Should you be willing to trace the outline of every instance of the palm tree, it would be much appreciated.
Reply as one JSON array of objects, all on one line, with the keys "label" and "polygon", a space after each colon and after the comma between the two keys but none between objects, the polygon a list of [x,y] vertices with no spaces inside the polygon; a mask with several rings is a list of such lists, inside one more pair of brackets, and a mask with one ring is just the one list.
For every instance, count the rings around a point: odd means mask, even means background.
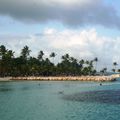
[{"label": "palm tree", "polygon": [[0,48],[0,72],[1,76],[4,76],[6,68],[6,63],[4,62],[6,62],[5,58],[6,52],[7,51],[5,46],[3,45],[1,45]]},{"label": "palm tree", "polygon": [[28,46],[24,46],[24,47],[21,51],[21,57],[26,60],[30,54],[31,50],[30,51]]},{"label": "palm tree", "polygon": [[1,45],[0,48],[0,56],[1,56],[5,55],[6,51],[7,51],[5,46],[3,45]]},{"label": "palm tree", "polygon": [[23,76],[29,75],[28,74],[29,68],[28,59],[30,55],[31,50],[29,50],[29,48],[26,44],[26,47],[25,45],[21,51],[21,55],[20,58],[22,62],[21,67],[21,71]]},{"label": "palm tree", "polygon": [[69,54],[66,54],[62,56],[62,60],[66,60],[65,61],[67,60],[68,61],[70,57]]},{"label": "palm tree", "polygon": [[14,53],[12,50],[8,50],[7,55],[8,58],[13,58],[14,56],[15,51]]},{"label": "palm tree", "polygon": [[83,59],[79,61],[79,65],[81,70],[82,70],[84,66],[83,66],[85,62]]},{"label": "palm tree", "polygon": [[85,63],[88,65],[89,65],[90,61],[89,63],[88,59]]},{"label": "palm tree", "polygon": [[82,66],[85,62],[83,59],[79,61],[79,62]]},{"label": "palm tree", "polygon": [[95,69],[97,72],[97,66],[98,58],[96,56],[94,60],[96,63]]},{"label": "palm tree", "polygon": [[1,45],[0,48],[0,70],[1,68],[0,72],[2,76],[3,75],[4,77],[5,73],[7,75],[11,73],[12,71],[13,66],[12,66],[14,54],[15,53],[11,50],[7,50],[5,46],[3,45]]},{"label": "palm tree", "polygon": [[116,72],[116,66],[118,65],[117,62],[113,62],[113,64],[115,71],[113,72]]},{"label": "palm tree", "polygon": [[40,62],[43,58],[44,54],[44,53],[45,52],[41,51],[38,53],[38,57],[37,57]]},{"label": "palm tree", "polygon": [[74,57],[70,57],[70,61],[73,62],[76,60]]},{"label": "palm tree", "polygon": [[9,74],[12,73],[13,68],[13,64],[14,52],[11,50],[7,50],[6,55],[7,64],[8,68],[8,72]]},{"label": "palm tree", "polygon": [[54,64],[54,59],[56,55],[53,51],[50,55],[51,58],[53,58],[53,62]]}]

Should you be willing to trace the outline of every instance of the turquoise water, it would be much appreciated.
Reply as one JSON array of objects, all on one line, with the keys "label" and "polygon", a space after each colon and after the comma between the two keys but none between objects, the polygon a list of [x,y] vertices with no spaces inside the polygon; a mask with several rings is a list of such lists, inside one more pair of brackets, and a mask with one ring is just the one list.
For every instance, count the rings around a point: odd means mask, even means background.
[{"label": "turquoise water", "polygon": [[36,81],[12,82],[0,82],[0,120],[119,120],[120,118],[120,82],[118,79],[118,81],[111,83],[103,83],[102,87],[101,85],[100,87],[99,83],[91,82],[71,82],[73,81],[67,82],[50,82],[46,81],[42,82]]}]

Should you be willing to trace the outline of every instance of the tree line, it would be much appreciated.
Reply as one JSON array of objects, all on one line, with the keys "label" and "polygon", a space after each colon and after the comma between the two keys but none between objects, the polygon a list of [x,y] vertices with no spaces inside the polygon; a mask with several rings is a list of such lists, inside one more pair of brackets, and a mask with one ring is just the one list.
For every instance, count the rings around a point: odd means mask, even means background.
[{"label": "tree line", "polygon": [[[15,57],[15,52],[11,50],[9,50],[3,45],[1,45],[0,48],[0,77],[11,76],[67,76],[72,75],[70,76],[85,75],[96,75],[97,71],[96,70],[98,59],[97,57],[92,60],[82,60],[84,59],[79,60],[73,57],[68,54],[65,54],[61,56],[61,62],[60,62],[55,65],[54,60],[57,54],[54,52],[52,52],[49,56],[49,58],[45,58],[44,55],[45,55],[43,51],[42,50],[38,52],[38,56],[36,57],[29,56],[31,51],[28,46],[24,46],[22,50],[21,48],[21,52],[19,57]],[[100,71],[101,73],[105,73],[107,70],[107,68],[105,68]],[[117,64],[115,61],[114,66],[117,66]],[[115,72],[116,70],[114,67],[113,71]],[[120,73],[120,70],[119,71]]]}]

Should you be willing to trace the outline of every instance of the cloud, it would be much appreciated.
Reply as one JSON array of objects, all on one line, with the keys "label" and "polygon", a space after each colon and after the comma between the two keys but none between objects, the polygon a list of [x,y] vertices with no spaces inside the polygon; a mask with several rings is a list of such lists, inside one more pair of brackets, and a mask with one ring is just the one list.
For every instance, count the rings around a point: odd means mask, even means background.
[{"label": "cloud", "polygon": [[113,28],[114,27],[119,29],[120,27],[120,17],[114,7],[113,7],[109,5],[105,4],[104,0],[60,0],[17,0],[0,0],[0,14],[2,15],[6,15],[23,22],[28,23],[44,23],[52,21],[56,21],[64,24],[65,25],[74,27],[78,26],[91,25],[101,25],[109,28]]},{"label": "cloud", "polygon": [[119,63],[120,59],[118,56],[120,55],[119,47],[120,45],[120,36],[119,36],[115,38],[111,38],[106,36],[102,36],[98,35],[97,31],[93,28],[94,29],[84,30],[71,30],[67,29],[60,31],[56,30],[58,29],[47,28],[41,33],[30,35],[25,35],[27,36],[21,35],[8,35],[4,34],[0,35],[0,44],[2,44],[6,45],[9,49],[13,49],[16,53],[16,55],[19,55],[20,54],[20,50],[24,47],[22,46],[28,45],[29,47],[32,51],[31,55],[37,56],[38,52],[41,50],[43,50],[44,51],[46,55],[45,57],[49,57],[49,54],[52,52],[56,52],[57,54],[56,59],[57,63],[59,58],[60,60],[61,55],[68,53],[72,56],[73,56],[79,59],[93,59],[96,57],[98,57],[99,61],[98,67],[100,68],[107,67],[111,70],[112,64],[115,61]]}]

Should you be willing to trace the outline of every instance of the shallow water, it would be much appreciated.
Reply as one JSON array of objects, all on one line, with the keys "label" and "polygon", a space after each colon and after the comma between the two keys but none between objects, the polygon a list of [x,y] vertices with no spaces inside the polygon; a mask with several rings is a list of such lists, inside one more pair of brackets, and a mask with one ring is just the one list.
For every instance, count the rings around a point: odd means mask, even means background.
[{"label": "shallow water", "polygon": [[68,82],[64,82],[40,81],[35,81],[13,82],[0,82],[0,120],[119,120],[120,116],[120,80],[118,80],[118,81],[110,83],[105,83],[101,86],[100,87],[99,83],[93,82],[74,82],[72,81]]}]

